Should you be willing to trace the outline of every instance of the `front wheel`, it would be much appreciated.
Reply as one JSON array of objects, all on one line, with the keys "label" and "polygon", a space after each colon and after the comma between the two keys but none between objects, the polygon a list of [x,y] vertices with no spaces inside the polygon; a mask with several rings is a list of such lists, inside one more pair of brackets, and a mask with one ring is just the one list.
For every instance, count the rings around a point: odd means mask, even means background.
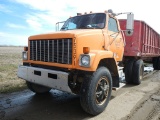
[{"label": "front wheel", "polygon": [[108,104],[108,103],[110,99],[112,88],[112,78],[110,73],[108,69],[104,67],[100,67],[91,75],[86,75],[86,77],[83,82],[81,88],[80,100],[82,108],[87,112],[90,114],[95,115],[99,114],[104,111],[104,110]]},{"label": "front wheel", "polygon": [[27,87],[32,91],[38,94],[42,94],[47,93],[52,89],[41,85],[36,84],[26,81]]}]

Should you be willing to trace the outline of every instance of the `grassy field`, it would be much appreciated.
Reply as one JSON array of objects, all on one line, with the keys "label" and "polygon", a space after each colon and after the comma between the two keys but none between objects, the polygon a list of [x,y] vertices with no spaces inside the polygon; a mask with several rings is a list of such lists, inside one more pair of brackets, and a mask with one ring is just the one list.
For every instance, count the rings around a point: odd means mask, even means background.
[{"label": "grassy field", "polygon": [[26,88],[25,81],[17,77],[17,69],[19,64],[22,64],[22,55],[23,47],[0,47],[0,93],[13,92],[21,90],[25,88]]}]

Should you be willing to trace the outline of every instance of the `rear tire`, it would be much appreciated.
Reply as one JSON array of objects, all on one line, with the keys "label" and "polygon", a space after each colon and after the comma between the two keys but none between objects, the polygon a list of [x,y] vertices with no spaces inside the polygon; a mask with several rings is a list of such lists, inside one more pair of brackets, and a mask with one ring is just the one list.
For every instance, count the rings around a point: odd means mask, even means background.
[{"label": "rear tire", "polygon": [[133,84],[137,85],[141,84],[141,81],[143,78],[144,69],[143,60],[139,59],[140,60],[135,61],[133,67]]},{"label": "rear tire", "polygon": [[160,57],[156,57],[152,59],[153,65],[154,70],[160,70]]},{"label": "rear tire", "polygon": [[133,79],[132,75],[133,71],[133,65],[135,60],[133,59],[131,59],[127,61],[125,68],[125,79],[127,84],[133,84]]},{"label": "rear tire", "polygon": [[48,92],[52,89],[41,85],[40,85],[26,81],[27,87],[32,91],[35,93],[40,94],[48,93]]},{"label": "rear tire", "polygon": [[152,59],[153,65],[154,70],[158,70],[158,58],[157,57]]},{"label": "rear tire", "polygon": [[112,78],[110,73],[108,69],[104,67],[100,67],[91,75],[86,76],[83,82],[81,87],[80,98],[80,102],[83,109],[88,113],[92,115],[96,115],[99,114],[105,110],[106,106],[107,106],[110,99],[112,88]]}]

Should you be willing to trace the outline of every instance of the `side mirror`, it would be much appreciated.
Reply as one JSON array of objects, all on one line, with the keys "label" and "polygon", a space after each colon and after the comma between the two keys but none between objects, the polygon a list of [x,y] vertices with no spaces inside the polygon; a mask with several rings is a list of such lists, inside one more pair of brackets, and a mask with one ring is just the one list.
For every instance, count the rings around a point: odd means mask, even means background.
[{"label": "side mirror", "polygon": [[126,30],[126,35],[129,36],[133,34],[134,24],[134,14],[133,13],[129,13],[128,15],[127,13],[127,18],[126,29],[127,31]]}]

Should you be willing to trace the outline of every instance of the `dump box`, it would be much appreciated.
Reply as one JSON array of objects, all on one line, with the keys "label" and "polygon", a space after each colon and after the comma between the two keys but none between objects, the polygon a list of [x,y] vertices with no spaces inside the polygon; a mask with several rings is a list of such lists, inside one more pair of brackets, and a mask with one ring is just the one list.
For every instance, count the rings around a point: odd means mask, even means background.
[{"label": "dump box", "polygon": [[[127,56],[137,56],[142,58],[151,57],[156,57],[160,56],[160,35],[152,28],[149,25],[143,21],[139,20],[134,20],[134,30],[133,35],[129,36],[124,35],[125,37],[126,44],[124,52],[124,57]],[[126,28],[126,20],[122,19],[119,20],[120,24],[121,30],[125,30]]]}]

